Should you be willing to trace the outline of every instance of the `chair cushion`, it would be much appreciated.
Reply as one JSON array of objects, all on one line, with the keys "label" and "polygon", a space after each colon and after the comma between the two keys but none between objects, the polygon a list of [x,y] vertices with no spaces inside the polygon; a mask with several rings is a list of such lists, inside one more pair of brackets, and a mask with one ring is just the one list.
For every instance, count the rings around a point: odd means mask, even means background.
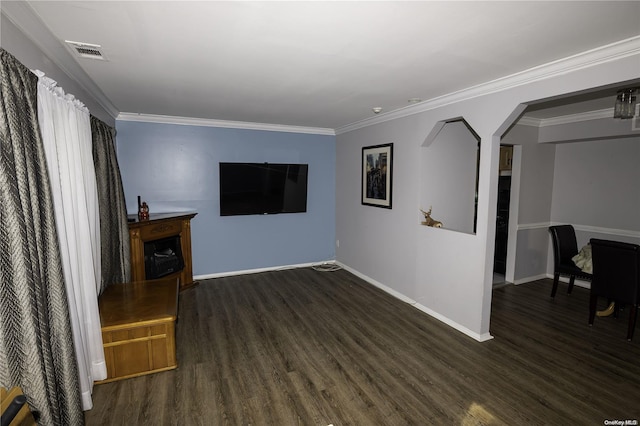
[{"label": "chair cushion", "polygon": [[575,265],[583,271],[587,273],[592,274],[593,269],[592,266],[592,251],[589,243],[582,248],[578,254],[572,257],[572,260]]}]

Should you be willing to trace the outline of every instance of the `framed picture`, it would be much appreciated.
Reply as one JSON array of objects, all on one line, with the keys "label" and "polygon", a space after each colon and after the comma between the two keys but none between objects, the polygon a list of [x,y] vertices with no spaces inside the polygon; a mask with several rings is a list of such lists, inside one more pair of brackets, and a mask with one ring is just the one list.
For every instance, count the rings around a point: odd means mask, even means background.
[{"label": "framed picture", "polygon": [[361,200],[362,204],[390,209],[392,206],[393,143],[366,147],[362,147],[362,177]]}]

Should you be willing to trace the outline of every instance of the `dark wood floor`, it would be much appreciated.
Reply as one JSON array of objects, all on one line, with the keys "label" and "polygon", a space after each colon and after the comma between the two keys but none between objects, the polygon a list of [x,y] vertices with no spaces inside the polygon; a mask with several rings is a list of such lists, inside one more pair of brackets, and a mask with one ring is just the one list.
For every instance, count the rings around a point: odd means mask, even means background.
[{"label": "dark wood floor", "polygon": [[492,340],[481,344],[385,293],[345,271],[319,273],[311,269],[298,269],[202,281],[198,287],[180,294],[179,319],[177,328],[178,370],[95,386],[93,395],[94,409],[86,413],[87,424],[218,425],[393,425],[560,424],[603,425],[605,420],[640,419],[640,330],[634,342],[625,341],[627,312],[619,318],[597,318],[594,327],[588,327],[588,290],[576,287],[569,297],[562,284],[554,301],[549,298],[551,282],[546,280],[494,289],[491,325]]}]

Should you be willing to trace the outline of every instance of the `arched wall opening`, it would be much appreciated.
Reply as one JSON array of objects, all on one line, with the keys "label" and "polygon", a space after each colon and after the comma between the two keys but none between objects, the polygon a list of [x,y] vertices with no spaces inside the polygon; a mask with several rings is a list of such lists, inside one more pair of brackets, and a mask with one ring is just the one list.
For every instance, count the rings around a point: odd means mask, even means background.
[{"label": "arched wall opening", "polygon": [[[336,260],[352,272],[479,341],[490,340],[491,293],[498,177],[499,149],[503,136],[517,120],[526,107],[526,103],[636,78],[630,67],[638,55],[621,55],[614,60],[607,59],[594,64],[591,51],[584,59],[584,67],[576,67],[574,58],[568,63],[553,63],[551,72],[534,70],[534,76],[518,77],[518,83],[496,82],[499,88],[478,94],[474,91],[443,100],[437,100],[415,108],[411,114],[380,116],[365,125],[338,133],[336,144],[336,237],[341,243],[336,249]],[[425,140],[437,123],[446,122],[453,117],[463,117],[481,138],[478,196],[478,220],[476,233],[452,232],[421,225],[420,208],[429,209],[421,193],[424,187],[421,157]],[[375,209],[360,205],[361,182],[359,168],[362,147],[386,143],[394,143],[394,170],[393,209]],[[521,197],[519,215],[528,221],[538,220],[532,214],[538,211],[537,193]],[[522,180],[548,179],[547,173],[540,173],[525,162],[525,150],[523,145]],[[440,220],[438,205],[433,205],[433,217]],[[519,235],[525,230],[518,228],[517,244],[526,240]],[[546,255],[547,232],[544,228],[543,241]],[[529,126],[515,126],[535,131],[539,130]],[[516,271],[520,266],[516,255]]]},{"label": "arched wall opening", "polygon": [[[478,177],[480,161],[480,137],[463,117],[438,122],[422,144],[420,156],[421,185],[420,194],[421,209],[429,213],[435,222],[440,222],[436,226],[442,229],[472,234],[476,233],[478,201]],[[423,224],[433,227],[433,222],[424,220]]]}]

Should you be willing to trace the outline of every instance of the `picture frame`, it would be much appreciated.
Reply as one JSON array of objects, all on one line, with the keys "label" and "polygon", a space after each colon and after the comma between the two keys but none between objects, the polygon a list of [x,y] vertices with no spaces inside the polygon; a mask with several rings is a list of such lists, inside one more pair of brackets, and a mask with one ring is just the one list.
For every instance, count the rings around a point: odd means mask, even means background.
[{"label": "picture frame", "polygon": [[392,205],[393,147],[393,143],[364,147],[362,149],[361,193],[361,204],[366,205],[391,209]]}]

